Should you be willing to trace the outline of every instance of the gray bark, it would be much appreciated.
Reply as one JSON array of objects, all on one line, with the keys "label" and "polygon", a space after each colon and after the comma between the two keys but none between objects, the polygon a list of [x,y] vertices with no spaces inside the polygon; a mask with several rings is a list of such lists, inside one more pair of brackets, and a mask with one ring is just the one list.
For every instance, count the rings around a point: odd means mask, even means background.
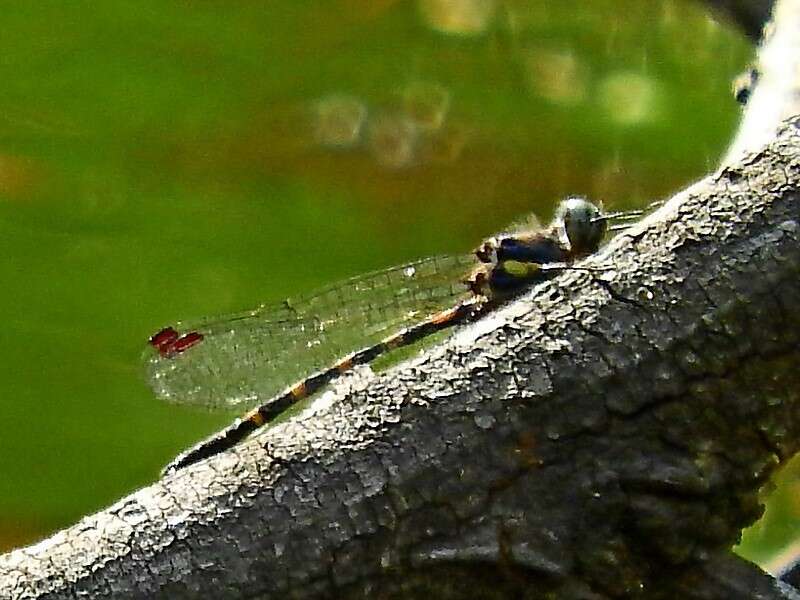
[{"label": "gray bark", "polygon": [[588,261],[597,272],[569,272],[452,336],[420,357],[376,376],[364,368],[334,387],[301,415],[261,433],[229,452],[160,480],[41,543],[0,556],[0,598],[400,598],[405,597],[556,598],[791,598],[795,592],[730,552],[741,531],[761,514],[759,491],[776,467],[796,454],[800,440],[800,347],[800,119],[773,126],[768,145],[751,153],[745,143],[727,167],[686,189]]}]

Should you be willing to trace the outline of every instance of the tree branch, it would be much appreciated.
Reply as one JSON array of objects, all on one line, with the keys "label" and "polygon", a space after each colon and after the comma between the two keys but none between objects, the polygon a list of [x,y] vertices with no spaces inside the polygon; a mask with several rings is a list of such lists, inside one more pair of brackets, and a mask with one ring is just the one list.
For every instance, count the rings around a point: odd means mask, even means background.
[{"label": "tree branch", "polygon": [[769,26],[753,70],[755,85],[751,93],[737,134],[730,147],[724,162],[729,162],[740,159],[745,153],[756,150],[772,140],[780,123],[800,113],[800,3],[795,0],[785,0],[776,4],[775,17]]},{"label": "tree branch", "polygon": [[769,19],[774,0],[703,0],[703,3],[726,16],[738,26],[754,43],[760,40],[763,26]]},{"label": "tree branch", "polygon": [[600,271],[567,273],[454,335],[421,357],[376,376],[364,368],[344,380],[296,417],[251,438],[232,451],[169,476],[40,543],[0,556],[0,598],[311,598],[334,597],[539,598],[545,591],[564,598],[791,598],[795,592],[729,552],[741,530],[761,515],[758,491],[776,467],[796,453],[800,442],[800,344],[800,119],[775,129],[766,147],[732,160],[725,168],[684,191],[587,262]]}]

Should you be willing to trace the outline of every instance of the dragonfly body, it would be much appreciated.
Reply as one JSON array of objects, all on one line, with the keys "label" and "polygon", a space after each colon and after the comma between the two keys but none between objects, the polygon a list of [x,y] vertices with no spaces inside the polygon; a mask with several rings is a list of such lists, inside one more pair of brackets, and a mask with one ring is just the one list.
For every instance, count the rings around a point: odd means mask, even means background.
[{"label": "dragonfly body", "polygon": [[[604,215],[597,206],[581,198],[570,198],[562,202],[552,223],[545,229],[527,229],[489,238],[469,257],[436,257],[348,280],[300,300],[195,324],[170,326],[152,336],[146,360],[149,381],[157,396],[168,401],[197,404],[209,407],[249,404],[257,406],[226,428],[175,458],[165,469],[169,473],[228,449],[300,400],[310,396],[356,365],[368,364],[381,355],[459,323],[473,320],[532,285],[551,278],[578,259],[597,250],[605,234],[609,218],[626,218],[634,213]],[[291,371],[299,356],[310,365],[304,375]],[[348,353],[355,342],[345,334],[356,330],[361,349]],[[288,378],[298,382],[281,390]]]}]

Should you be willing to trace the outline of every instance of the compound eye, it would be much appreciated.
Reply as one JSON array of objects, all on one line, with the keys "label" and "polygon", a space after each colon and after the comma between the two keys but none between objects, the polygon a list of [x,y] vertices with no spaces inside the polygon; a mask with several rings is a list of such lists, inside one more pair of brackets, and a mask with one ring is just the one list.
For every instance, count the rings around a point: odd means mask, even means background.
[{"label": "compound eye", "polygon": [[563,217],[563,224],[564,230],[566,234],[567,240],[571,243],[577,233],[577,229],[573,215],[572,211],[567,211]]},{"label": "compound eye", "polygon": [[592,203],[582,198],[571,198],[565,203],[562,218],[564,231],[571,250],[574,255],[579,256],[594,252],[598,247],[605,233],[606,223],[598,207]]}]

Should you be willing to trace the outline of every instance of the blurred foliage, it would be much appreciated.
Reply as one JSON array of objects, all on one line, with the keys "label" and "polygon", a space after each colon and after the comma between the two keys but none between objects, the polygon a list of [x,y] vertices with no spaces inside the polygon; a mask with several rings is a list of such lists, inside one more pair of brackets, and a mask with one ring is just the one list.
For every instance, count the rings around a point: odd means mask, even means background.
[{"label": "blurred foliage", "polygon": [[[462,251],[521,213],[533,210],[547,218],[555,201],[569,193],[584,193],[616,208],[639,206],[670,193],[714,166],[738,121],[728,84],[752,53],[741,34],[708,18],[696,4],[675,0],[429,0],[353,0],[248,2],[82,1],[4,2],[0,62],[0,272],[6,291],[0,299],[4,323],[0,409],[0,547],[27,542],[106,504],[155,477],[160,466],[181,449],[230,418],[157,404],[141,381],[140,352],[149,332],[178,318],[228,312],[305,291],[326,281],[434,253]],[[755,533],[747,547],[754,554],[786,542],[786,535]],[[783,502],[778,522],[797,517],[797,507]]]}]

